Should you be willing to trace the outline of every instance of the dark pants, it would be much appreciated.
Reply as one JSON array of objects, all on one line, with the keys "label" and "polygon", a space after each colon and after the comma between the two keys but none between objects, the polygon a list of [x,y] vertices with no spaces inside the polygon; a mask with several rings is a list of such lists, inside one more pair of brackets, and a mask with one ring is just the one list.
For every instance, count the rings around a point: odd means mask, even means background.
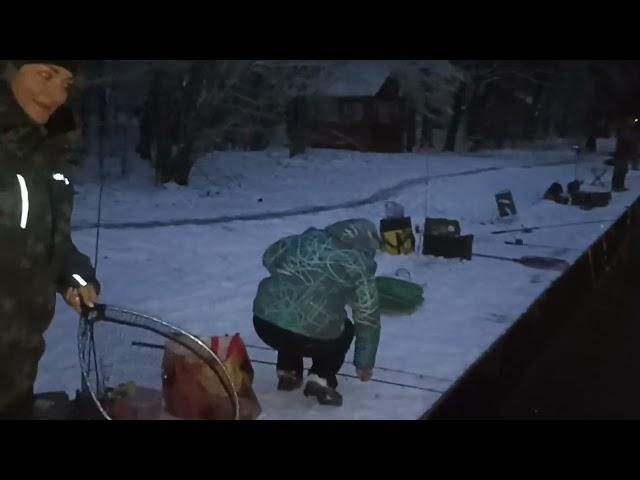
[{"label": "dark pants", "polygon": [[33,419],[33,406],[34,398],[33,391],[30,390],[7,406],[4,410],[0,411],[0,420],[29,420]]},{"label": "dark pants", "polygon": [[[39,361],[44,352],[44,339],[31,348],[21,348],[17,346],[0,347],[0,418],[6,417],[10,418],[25,417],[24,412],[28,412],[30,408],[30,401],[33,396],[34,385],[37,375]],[[0,326],[3,326],[1,320]]]},{"label": "dark pants", "polygon": [[614,170],[612,178],[612,190],[620,190],[625,188],[625,178],[628,171],[628,161],[626,157],[621,158],[616,158],[614,161]]},{"label": "dark pants", "polygon": [[338,383],[336,376],[344,363],[346,354],[350,347],[354,334],[354,325],[349,319],[345,320],[344,330],[341,336],[335,339],[326,340],[310,338],[279,327],[258,317],[254,317],[254,326],[257,334],[265,343],[273,348],[278,352],[277,369],[285,371],[296,371],[301,377],[303,373],[303,357],[311,357],[313,362],[308,374],[315,374],[326,380],[328,385],[335,389]]},{"label": "dark pants", "polygon": [[619,190],[625,188],[625,178],[627,171],[626,169],[615,168],[612,179],[612,190]]}]

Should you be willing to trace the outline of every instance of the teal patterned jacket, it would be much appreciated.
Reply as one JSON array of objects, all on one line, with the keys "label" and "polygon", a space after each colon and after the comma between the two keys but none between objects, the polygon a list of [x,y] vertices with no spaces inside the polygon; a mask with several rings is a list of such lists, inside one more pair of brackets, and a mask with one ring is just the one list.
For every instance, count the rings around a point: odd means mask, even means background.
[{"label": "teal patterned jacket", "polygon": [[341,221],[322,230],[311,228],[301,234],[283,238],[269,247],[263,255],[263,264],[271,275],[260,283],[253,307],[254,315],[280,327],[311,338],[326,339],[336,338],[341,335],[347,315],[346,305],[351,307],[355,331],[355,351],[354,364],[361,369],[370,369],[374,367],[380,334],[379,300],[375,282],[376,265],[374,257],[380,241],[376,226],[366,218]]}]

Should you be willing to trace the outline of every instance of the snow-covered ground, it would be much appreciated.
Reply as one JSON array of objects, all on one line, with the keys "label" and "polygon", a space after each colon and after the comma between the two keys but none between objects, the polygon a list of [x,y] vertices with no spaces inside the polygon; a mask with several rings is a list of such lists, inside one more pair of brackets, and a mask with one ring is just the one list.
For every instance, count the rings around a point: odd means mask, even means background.
[{"label": "snow-covered ground", "polygon": [[[394,275],[399,268],[406,268],[415,282],[425,285],[425,301],[419,310],[409,316],[384,316],[374,382],[362,383],[348,376],[339,377],[345,402],[342,408],[320,407],[300,393],[276,392],[275,367],[260,362],[275,362],[275,353],[266,349],[253,331],[251,307],[258,282],[266,275],[260,261],[265,248],[278,238],[346,218],[367,217],[377,222],[383,215],[386,200],[399,201],[416,222],[426,215],[459,219],[464,233],[475,234],[474,252],[519,258],[524,255],[556,256],[573,262],[632,201],[640,189],[640,177],[636,171],[628,175],[629,192],[615,194],[609,207],[587,211],[542,200],[542,193],[554,180],[566,185],[575,175],[574,154],[569,149],[533,152],[509,151],[471,155],[433,154],[374,154],[332,150],[315,150],[291,160],[285,150],[251,153],[217,153],[197,163],[190,187],[154,187],[152,173],[140,164],[136,175],[124,180],[108,179],[104,191],[98,275],[103,285],[102,301],[152,314],[201,336],[240,333],[248,345],[256,373],[254,385],[266,419],[414,419],[423,414],[462,373],[513,323],[560,273],[529,268],[515,263],[476,257],[471,261],[448,260],[416,255],[398,257],[378,253],[379,274]],[[37,390],[65,389],[73,393],[80,383],[76,341],[77,316],[60,300],[37,381]],[[98,189],[94,183],[77,186],[74,239],[79,248],[93,257]],[[512,190],[519,213],[517,221],[507,224],[498,220],[494,194],[502,189]],[[491,235],[491,230],[598,220],[586,225],[537,230],[528,234]],[[590,190],[591,166],[602,166],[602,155],[582,158],[578,174]],[[517,237],[542,247],[509,246],[503,242]],[[341,373],[354,375],[354,366],[347,362]],[[603,179],[610,185],[610,171]],[[427,172],[431,179],[425,189]]]}]

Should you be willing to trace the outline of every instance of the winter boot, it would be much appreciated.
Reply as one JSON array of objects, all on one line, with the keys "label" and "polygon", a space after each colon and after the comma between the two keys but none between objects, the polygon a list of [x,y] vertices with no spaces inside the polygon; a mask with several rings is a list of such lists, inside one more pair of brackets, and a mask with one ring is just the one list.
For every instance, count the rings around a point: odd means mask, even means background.
[{"label": "winter boot", "polygon": [[317,401],[322,405],[341,406],[343,402],[342,397],[336,390],[328,386],[327,381],[315,374],[308,375],[308,377],[304,392],[305,397],[309,397],[311,396],[316,397]]},{"label": "winter boot", "polygon": [[278,380],[278,384],[277,388],[281,391],[292,391],[302,387],[303,379],[301,374],[295,371],[289,371],[277,370]]}]

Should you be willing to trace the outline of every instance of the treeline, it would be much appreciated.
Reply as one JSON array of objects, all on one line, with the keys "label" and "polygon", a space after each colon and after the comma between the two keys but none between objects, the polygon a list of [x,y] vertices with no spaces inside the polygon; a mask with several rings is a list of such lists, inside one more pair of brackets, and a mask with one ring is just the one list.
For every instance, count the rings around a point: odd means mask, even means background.
[{"label": "treeline", "polygon": [[[75,104],[84,121],[86,141],[96,149],[105,149],[104,136],[109,138],[110,157],[121,157],[120,170],[126,174],[130,155],[127,149],[134,140],[137,154],[154,163],[157,182],[187,183],[195,158],[207,151],[239,148],[257,150],[267,148],[286,122],[287,104],[296,95],[321,93],[321,84],[329,78],[339,62],[313,61],[214,60],[210,61],[104,61],[82,62],[84,80],[82,101]],[[541,140],[554,137],[569,139],[593,150],[596,138],[614,134],[619,123],[640,112],[640,61],[566,60],[456,60],[452,61],[397,62],[388,74],[397,81],[401,95],[409,104],[416,117],[418,145],[451,151],[506,147],[522,142]],[[439,145],[434,139],[434,131],[441,131],[443,138]]]}]

